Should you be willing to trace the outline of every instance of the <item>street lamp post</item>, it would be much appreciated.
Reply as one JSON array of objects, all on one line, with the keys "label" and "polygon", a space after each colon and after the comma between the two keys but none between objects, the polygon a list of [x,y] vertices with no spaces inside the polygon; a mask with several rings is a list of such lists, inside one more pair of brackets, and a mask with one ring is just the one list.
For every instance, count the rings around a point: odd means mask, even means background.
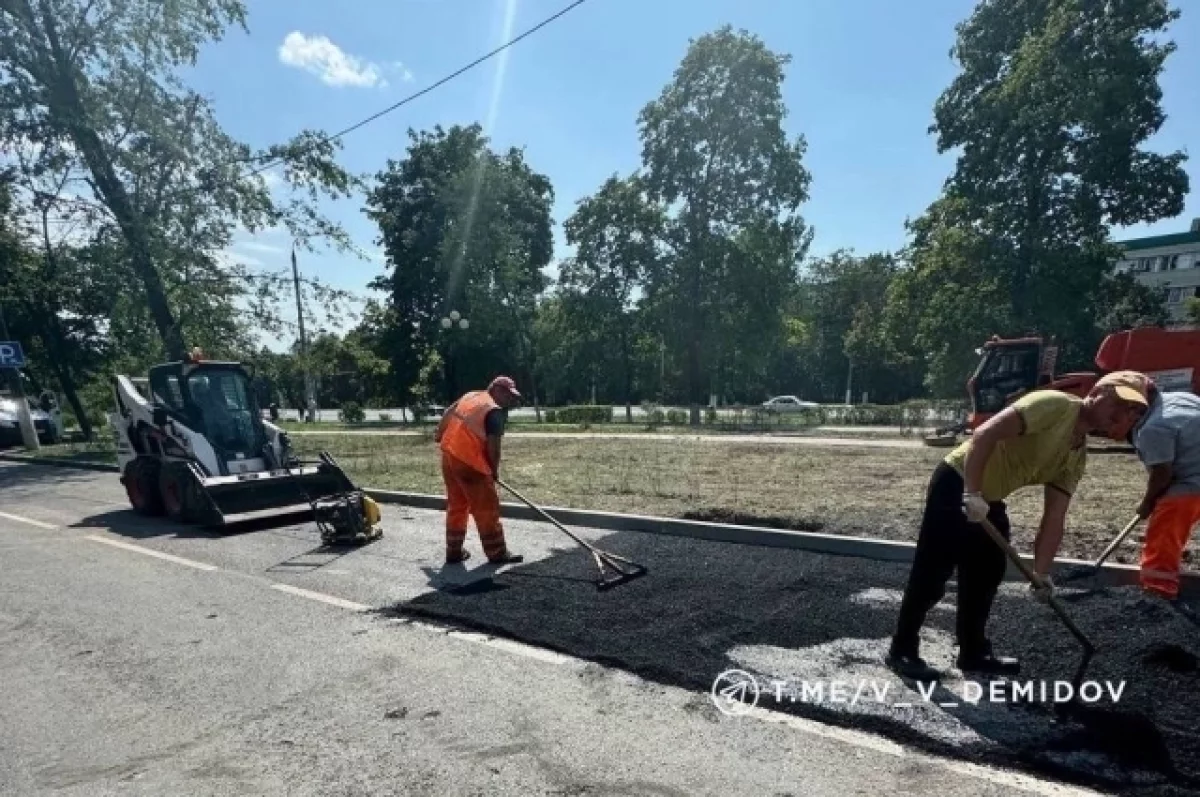
[{"label": "street lamp post", "polygon": [[[442,318],[440,323],[443,329],[447,331],[451,331],[456,327],[461,330],[467,330],[469,327],[469,321],[456,310],[451,310],[447,316]],[[450,356],[454,361],[450,370],[454,383],[450,385],[452,395],[449,400],[453,401],[457,396],[457,359],[456,352],[452,346]]]}]

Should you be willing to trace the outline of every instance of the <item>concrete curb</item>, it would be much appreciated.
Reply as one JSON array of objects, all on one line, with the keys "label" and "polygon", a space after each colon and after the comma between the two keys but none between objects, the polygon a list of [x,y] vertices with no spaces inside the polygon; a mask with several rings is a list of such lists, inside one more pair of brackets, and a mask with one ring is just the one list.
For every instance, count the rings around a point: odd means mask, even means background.
[{"label": "concrete curb", "polygon": [[[913,560],[915,543],[760,527],[555,507],[542,508],[565,525],[616,531],[630,531],[737,544],[807,551],[815,553],[906,563]],[[367,488],[365,492],[379,502],[432,510],[445,510],[444,496]],[[1081,587],[1098,586],[1122,586],[1138,584],[1138,570],[1136,566],[1106,563],[1095,577],[1060,583],[1063,587],[1077,582]],[[117,473],[117,467],[111,464],[52,459],[0,452],[0,460]],[[501,502],[502,517],[523,520],[542,520],[541,516],[522,503]],[[1058,559],[1051,577],[1062,578],[1069,572],[1092,565],[1090,561],[1074,559]],[[1200,591],[1200,573],[1184,572],[1181,588],[1187,592]],[[1025,581],[1021,573],[1010,561],[1006,575],[1007,580]],[[1024,561],[1031,562],[1032,557],[1023,554]]]},{"label": "concrete curb", "polygon": [[[912,561],[915,550],[915,543],[780,529],[554,507],[542,507],[546,512],[565,525],[617,531],[632,531],[728,543],[808,551],[815,553],[906,563]],[[1136,566],[1106,563],[1095,577],[1059,584],[1064,587],[1076,582],[1082,586],[1125,586],[1138,584],[1138,570]],[[426,509],[444,510],[445,498],[441,496],[396,491],[367,489],[367,493],[381,503],[391,503]],[[523,504],[501,502],[502,517],[524,520],[542,520],[541,516]],[[1081,567],[1091,567],[1092,561],[1073,559],[1057,559],[1052,572],[1052,578],[1061,578]],[[1184,572],[1182,576],[1182,588],[1188,590],[1200,590],[1200,574]],[[1025,582],[1025,576],[1009,561],[1006,579]],[[1022,554],[1022,559],[1032,564],[1032,556]]]}]

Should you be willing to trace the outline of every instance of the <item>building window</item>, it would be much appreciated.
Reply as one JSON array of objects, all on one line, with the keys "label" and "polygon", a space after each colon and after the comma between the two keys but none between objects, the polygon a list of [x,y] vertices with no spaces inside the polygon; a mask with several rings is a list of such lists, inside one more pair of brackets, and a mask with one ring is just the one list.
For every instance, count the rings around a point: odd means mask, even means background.
[{"label": "building window", "polygon": [[1200,298],[1200,286],[1198,286],[1193,289],[1193,297]]},{"label": "building window", "polygon": [[1170,304],[1176,304],[1180,302],[1182,298],[1182,288],[1171,288],[1167,290],[1167,302]]},{"label": "building window", "polygon": [[1178,266],[1179,254],[1164,256],[1165,266],[1164,270],[1176,270]]}]

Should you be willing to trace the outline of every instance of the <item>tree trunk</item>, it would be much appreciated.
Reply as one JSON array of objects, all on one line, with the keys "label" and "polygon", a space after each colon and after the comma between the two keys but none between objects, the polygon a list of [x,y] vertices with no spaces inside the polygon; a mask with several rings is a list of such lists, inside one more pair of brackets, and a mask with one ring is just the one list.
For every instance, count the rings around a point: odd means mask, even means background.
[{"label": "tree trunk", "polygon": [[76,417],[85,440],[92,441],[94,432],[93,427],[79,398],[75,382],[66,355],[66,344],[57,312],[50,308],[38,308],[25,301],[25,310],[33,319],[37,319],[36,333],[47,353],[51,362],[51,368]]},{"label": "tree trunk", "polygon": [[632,410],[632,368],[628,329],[623,322],[620,333],[620,342],[621,350],[627,423],[633,424]]},{"label": "tree trunk", "polygon": [[[170,308],[162,278],[151,258],[149,243],[141,216],[135,209],[95,129],[88,124],[88,113],[80,96],[73,68],[61,44],[51,10],[44,0],[40,3],[41,21],[50,50],[41,54],[48,69],[45,82],[53,87],[50,105],[51,117],[66,129],[89,169],[95,185],[105,204],[112,213],[128,244],[133,268],[145,288],[148,308],[171,359],[182,360],[187,352],[181,333]],[[32,9],[27,0],[22,5],[31,25],[35,19]]]}]

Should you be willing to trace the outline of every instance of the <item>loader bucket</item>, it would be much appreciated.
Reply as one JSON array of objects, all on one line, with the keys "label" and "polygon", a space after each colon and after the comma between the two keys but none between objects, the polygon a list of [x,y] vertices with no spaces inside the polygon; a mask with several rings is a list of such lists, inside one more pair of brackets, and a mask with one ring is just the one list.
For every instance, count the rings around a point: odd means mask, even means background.
[{"label": "loader bucket", "polygon": [[202,479],[202,485],[210,504],[211,525],[221,525],[247,519],[240,516],[254,515],[271,511],[288,513],[310,511],[312,501],[354,489],[352,484],[340,469],[330,467],[323,462],[284,470],[278,470]]}]

